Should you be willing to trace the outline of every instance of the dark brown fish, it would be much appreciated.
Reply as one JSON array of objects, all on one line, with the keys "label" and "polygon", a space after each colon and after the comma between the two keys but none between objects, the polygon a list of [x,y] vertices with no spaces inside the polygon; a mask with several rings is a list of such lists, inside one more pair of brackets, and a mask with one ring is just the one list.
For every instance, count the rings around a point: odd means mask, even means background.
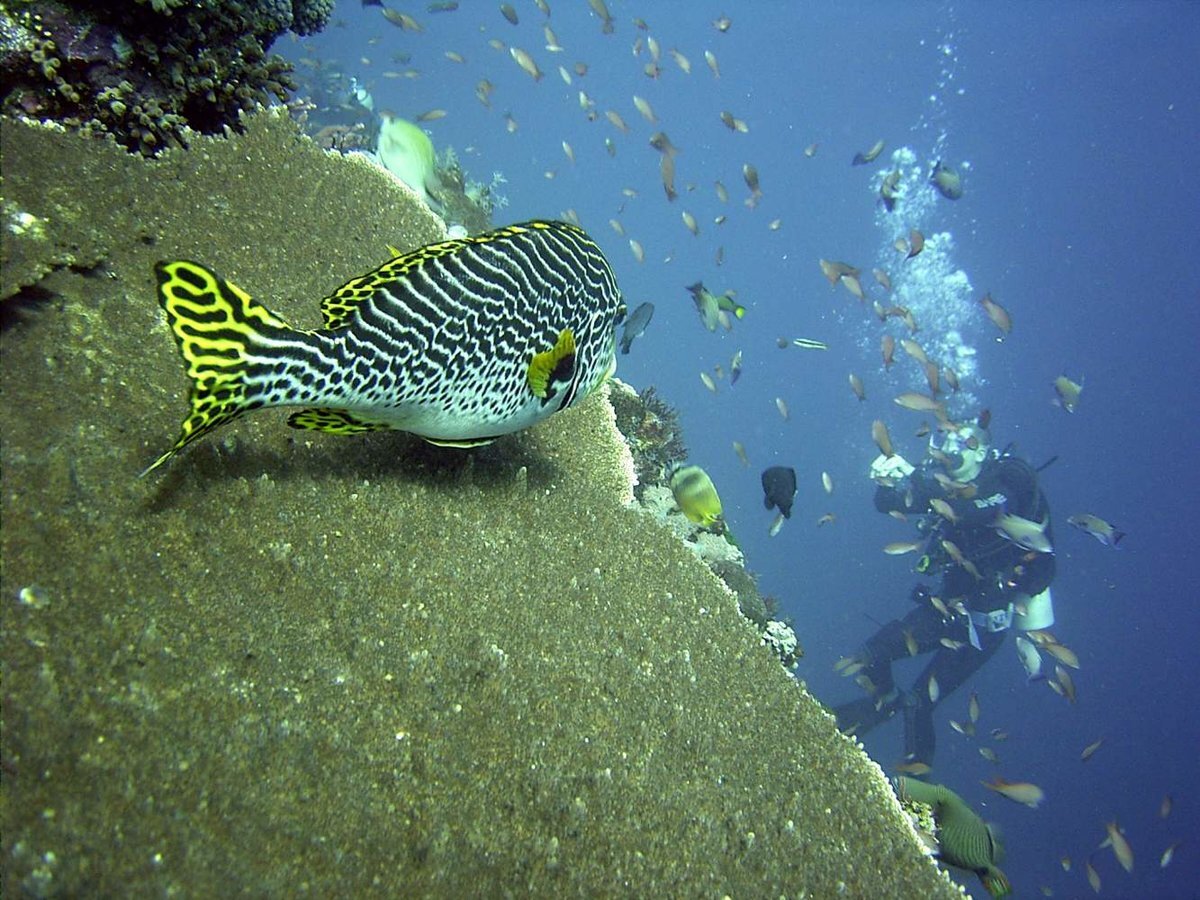
[{"label": "dark brown fish", "polygon": [[881,353],[883,362],[885,369],[890,368],[894,361],[894,356],[896,345],[895,339],[892,335],[886,334],[881,338]]},{"label": "dark brown fish", "polygon": [[872,424],[872,438],[884,456],[889,458],[895,455],[890,435],[886,426],[881,420],[875,420]]},{"label": "dark brown fish", "polygon": [[720,119],[725,126],[731,130],[741,133],[747,133],[749,129],[745,121],[738,118],[728,111],[724,111],[720,113]]},{"label": "dark brown fish", "polygon": [[516,47],[510,47],[509,52],[515,62],[528,74],[536,81],[540,81],[543,75],[533,58],[525,51]]},{"label": "dark brown fish", "polygon": [[879,139],[868,151],[856,153],[851,164],[855,166],[868,164],[874,161],[880,154],[884,148],[885,144],[884,139]]},{"label": "dark brown fish", "polygon": [[672,143],[669,138],[664,132],[660,131],[653,134],[650,139],[650,145],[663,154],[669,156],[674,157],[679,151]]},{"label": "dark brown fish", "polygon": [[1005,308],[993,300],[989,292],[982,297],[980,302],[989,318],[1004,335],[1008,335],[1012,328],[1012,321],[1011,316]]},{"label": "dark brown fish", "polygon": [[860,273],[859,269],[843,262],[820,259],[819,264],[824,275],[829,280],[830,284],[835,286],[842,277],[849,275],[857,278]]},{"label": "dark brown fish", "polygon": [[893,212],[900,196],[899,187],[902,176],[900,170],[894,170],[882,179],[879,193],[880,201],[887,212]]},{"label": "dark brown fish", "polygon": [[909,239],[909,249],[906,256],[906,260],[914,257],[922,251],[925,243],[925,239],[922,233],[915,229],[911,229]]},{"label": "dark brown fish", "polygon": [[605,34],[610,34],[614,31],[613,18],[607,7],[605,0],[588,0],[590,7],[602,21],[602,32]]},{"label": "dark brown fish", "polygon": [[678,196],[674,185],[675,173],[675,167],[672,155],[665,153],[660,158],[660,173],[665,193],[668,201],[672,201]]},{"label": "dark brown fish", "polygon": [[381,13],[387,21],[403,30],[418,33],[423,31],[423,27],[414,19],[410,16],[406,14],[390,8],[381,6]]},{"label": "dark brown fish", "polygon": [[756,167],[748,163],[743,165],[743,175],[745,183],[751,192],[751,196],[745,202],[748,207],[753,208],[756,206],[763,195],[759,183],[759,177]]}]

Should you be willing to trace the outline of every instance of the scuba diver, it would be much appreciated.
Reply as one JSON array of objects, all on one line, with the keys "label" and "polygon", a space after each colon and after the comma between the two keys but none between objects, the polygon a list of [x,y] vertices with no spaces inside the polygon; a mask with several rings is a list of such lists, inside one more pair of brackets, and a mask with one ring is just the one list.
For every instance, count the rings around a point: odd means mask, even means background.
[{"label": "scuba diver", "polygon": [[[916,606],[901,619],[884,624],[854,657],[870,695],[835,708],[839,729],[861,736],[898,712],[903,712],[906,762],[932,765],[935,748],[933,711],[938,702],[954,692],[998,650],[1008,629],[1045,629],[1054,623],[1050,585],[1055,573],[1048,502],[1039,488],[1036,469],[1022,459],[992,449],[985,413],[979,422],[949,427],[930,436],[929,458],[916,468],[898,455],[876,457],[869,474],[876,483],[875,506],[880,512],[917,514],[926,544],[915,571],[930,578],[941,577],[936,595],[928,584],[918,584],[910,594]],[[892,676],[894,660],[930,653],[934,655],[909,691],[898,691]]]}]

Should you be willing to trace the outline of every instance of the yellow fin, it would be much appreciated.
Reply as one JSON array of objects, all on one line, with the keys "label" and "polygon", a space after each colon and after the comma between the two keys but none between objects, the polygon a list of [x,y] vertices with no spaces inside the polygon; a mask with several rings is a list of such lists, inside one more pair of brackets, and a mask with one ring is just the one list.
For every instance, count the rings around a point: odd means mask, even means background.
[{"label": "yellow fin", "polygon": [[202,265],[185,260],[159,261],[155,266],[159,303],[165,312],[191,380],[190,412],[174,445],[142,472],[142,477],[163,464],[186,445],[248,411],[262,405],[262,398],[246,377],[253,356],[262,339],[295,338],[298,332],[235,285]]},{"label": "yellow fin", "polygon": [[550,349],[534,355],[527,371],[527,381],[532,392],[539,398],[548,399],[550,383],[555,380],[568,381],[573,373],[576,349],[574,334],[571,329],[565,329],[560,334],[554,346]]},{"label": "yellow fin", "polygon": [[323,408],[308,408],[292,414],[286,423],[294,428],[318,431],[335,434],[345,435],[392,429],[389,423],[372,421],[355,415],[341,409]]},{"label": "yellow fin", "polygon": [[364,289],[363,278],[356,278],[342,285],[330,295],[321,301],[321,310],[324,329],[333,330],[344,327],[362,302],[372,295],[374,285],[369,285]]}]

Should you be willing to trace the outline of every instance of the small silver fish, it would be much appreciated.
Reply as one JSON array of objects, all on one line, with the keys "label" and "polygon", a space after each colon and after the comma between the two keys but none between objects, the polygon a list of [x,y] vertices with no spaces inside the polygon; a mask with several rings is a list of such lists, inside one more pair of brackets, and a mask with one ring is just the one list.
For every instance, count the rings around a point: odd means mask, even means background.
[{"label": "small silver fish", "polygon": [[1035,522],[1013,514],[999,514],[993,523],[993,527],[1002,536],[1023,548],[1040,553],[1053,553],[1053,548],[1045,532],[1049,524],[1049,514],[1040,522]]},{"label": "small silver fish", "polygon": [[1031,683],[1045,678],[1042,669],[1042,658],[1035,644],[1019,634],[1015,639],[1016,649],[1027,676],[1027,681]]}]

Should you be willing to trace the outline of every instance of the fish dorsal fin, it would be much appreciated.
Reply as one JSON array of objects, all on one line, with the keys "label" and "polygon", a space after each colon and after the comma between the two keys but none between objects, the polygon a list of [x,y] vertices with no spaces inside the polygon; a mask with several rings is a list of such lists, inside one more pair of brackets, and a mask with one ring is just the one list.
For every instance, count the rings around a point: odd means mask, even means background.
[{"label": "fish dorsal fin", "polygon": [[343,285],[321,301],[321,310],[323,322],[322,327],[327,330],[335,330],[345,326],[359,305],[369,294],[358,289],[356,282],[360,279],[356,279]]},{"label": "fish dorsal fin", "polygon": [[352,414],[344,410],[328,408],[308,408],[295,413],[288,418],[287,424],[294,428],[344,435],[384,430],[389,430],[392,426],[387,423],[375,421]]},{"label": "fish dorsal fin", "polygon": [[489,243],[534,230],[563,227],[561,223],[535,221],[504,228],[476,236],[450,239],[421,247],[404,254],[390,244],[386,247],[393,257],[373,271],[346,282],[321,301],[323,327],[328,330],[335,330],[346,326],[361,304],[386,286],[393,295],[403,294],[408,274],[433,259],[456,254],[468,246]]},{"label": "fish dorsal fin", "polygon": [[572,329],[564,329],[559,335],[555,345],[551,348],[534,355],[527,370],[527,381],[532,392],[538,397],[544,400],[550,398],[550,388],[553,383],[569,382],[573,374],[576,350],[575,338]]}]

